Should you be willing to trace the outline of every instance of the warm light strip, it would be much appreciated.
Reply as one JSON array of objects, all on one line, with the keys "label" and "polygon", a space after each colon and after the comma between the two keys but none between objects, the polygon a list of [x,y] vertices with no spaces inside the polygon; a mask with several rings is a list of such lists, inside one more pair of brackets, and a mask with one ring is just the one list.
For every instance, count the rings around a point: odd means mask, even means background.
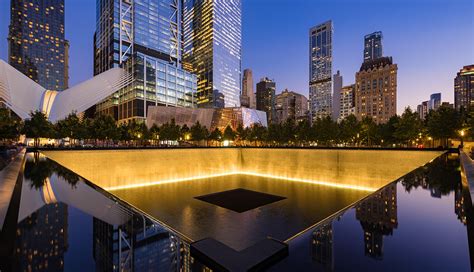
[{"label": "warm light strip", "polygon": [[103,188],[108,191],[112,191],[137,188],[157,185],[170,183],[174,183],[188,181],[226,176],[231,175],[245,175],[275,179],[287,180],[290,181],[307,183],[319,185],[339,188],[344,189],[348,189],[372,192],[376,191],[379,188],[374,188],[362,186],[346,184],[341,184],[332,182],[313,180],[295,178],[265,174],[256,173],[252,172],[238,171],[233,172],[229,172],[217,174],[201,176],[197,176],[186,178],[157,181],[150,182],[109,187]]}]

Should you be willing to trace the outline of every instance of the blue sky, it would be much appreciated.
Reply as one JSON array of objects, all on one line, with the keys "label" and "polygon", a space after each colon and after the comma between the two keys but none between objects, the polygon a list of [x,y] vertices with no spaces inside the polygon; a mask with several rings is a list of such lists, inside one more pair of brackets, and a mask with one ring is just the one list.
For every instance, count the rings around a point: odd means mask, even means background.
[{"label": "blue sky", "polygon": [[[308,38],[309,27],[330,19],[333,20],[334,29],[333,48],[333,71],[340,70],[344,78],[344,85],[353,83],[355,72],[359,69],[362,60],[363,36],[374,31],[382,31],[384,36],[384,54],[392,57],[398,65],[398,110],[399,114],[407,106],[415,107],[422,101],[428,99],[431,93],[442,92],[443,100],[453,102],[453,80],[457,72],[463,65],[474,64],[474,1],[470,0],[277,0],[243,0],[243,29],[242,68],[251,68],[254,72],[255,81],[264,76],[268,76],[276,81],[278,93],[287,88],[308,95]],[[93,51],[92,40],[95,27],[95,0],[66,0],[66,36],[70,43],[70,72],[71,86],[92,76]],[[10,0],[0,0],[0,58],[6,60],[8,53],[7,39],[8,32]]]}]

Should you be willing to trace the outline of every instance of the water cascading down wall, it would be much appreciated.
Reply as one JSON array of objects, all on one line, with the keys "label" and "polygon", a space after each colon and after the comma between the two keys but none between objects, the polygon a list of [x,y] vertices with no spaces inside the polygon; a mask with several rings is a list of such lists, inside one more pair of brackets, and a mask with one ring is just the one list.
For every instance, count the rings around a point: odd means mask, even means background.
[{"label": "water cascading down wall", "polygon": [[46,156],[88,180],[107,190],[123,189],[169,182],[190,181],[195,179],[232,174],[244,174],[286,179],[304,182],[313,182],[330,186],[338,186],[371,191],[375,190],[434,159],[442,153],[438,151],[412,151],[312,149],[244,148],[200,148],[192,149],[121,150],[67,151],[42,151]]}]

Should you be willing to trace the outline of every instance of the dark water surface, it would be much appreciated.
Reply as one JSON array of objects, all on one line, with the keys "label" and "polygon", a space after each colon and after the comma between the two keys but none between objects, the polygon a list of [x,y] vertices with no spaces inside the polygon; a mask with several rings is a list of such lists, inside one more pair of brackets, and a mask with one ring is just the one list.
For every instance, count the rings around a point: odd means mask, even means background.
[{"label": "dark water surface", "polygon": [[[470,197],[460,178],[459,160],[443,155],[431,163],[412,172],[374,193],[251,176],[238,175],[114,191],[110,194],[91,184],[70,171],[41,155],[28,152],[20,194],[11,201],[18,204],[15,217],[8,217],[1,231],[11,233],[6,241],[1,241],[1,249],[11,249],[12,255],[0,258],[0,271],[191,271],[192,263],[189,254],[189,241],[160,223],[164,222],[193,239],[212,236],[237,248],[243,247],[267,235],[283,240],[288,239],[290,255],[269,270],[274,271],[471,271],[471,260],[474,244],[474,219]],[[200,200],[194,197],[240,188],[282,197],[283,199],[240,213]],[[126,200],[153,217],[148,217],[121,200]],[[291,236],[318,221],[322,221],[296,237]],[[355,202],[355,204],[334,215],[339,210]]]}]

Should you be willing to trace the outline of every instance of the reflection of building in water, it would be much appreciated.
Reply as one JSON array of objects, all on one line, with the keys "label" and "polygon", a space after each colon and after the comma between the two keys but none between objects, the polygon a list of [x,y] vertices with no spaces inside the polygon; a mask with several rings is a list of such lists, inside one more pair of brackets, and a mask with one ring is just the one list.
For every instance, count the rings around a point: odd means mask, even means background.
[{"label": "reflection of building in water", "polygon": [[334,271],[333,246],[333,235],[332,220],[330,223],[324,224],[319,227],[313,232],[312,243],[312,258],[323,266],[323,267],[329,271]]},{"label": "reflection of building in water", "polygon": [[133,217],[133,219],[118,227],[109,224],[96,218],[93,221],[93,252],[97,271],[164,271],[179,270],[179,265],[185,263],[183,259],[179,260],[180,254],[176,253],[177,244],[170,233],[145,218],[137,217]]},{"label": "reflection of building in water", "polygon": [[392,234],[394,229],[398,227],[397,214],[397,191],[396,184],[393,183],[359,204],[356,209],[356,219],[360,221],[364,232],[365,254],[368,256],[378,259],[383,259],[383,236]]},{"label": "reflection of building in water", "polygon": [[47,204],[21,221],[18,225],[15,252],[18,257],[18,267],[17,271],[63,271],[64,267],[64,255],[68,247],[68,205],[61,203],[56,203],[52,204]]},{"label": "reflection of building in water", "polygon": [[462,186],[458,186],[455,191],[455,204],[454,206],[455,212],[459,220],[465,225],[467,225],[467,219],[465,207],[465,198],[463,194],[463,190]]}]

